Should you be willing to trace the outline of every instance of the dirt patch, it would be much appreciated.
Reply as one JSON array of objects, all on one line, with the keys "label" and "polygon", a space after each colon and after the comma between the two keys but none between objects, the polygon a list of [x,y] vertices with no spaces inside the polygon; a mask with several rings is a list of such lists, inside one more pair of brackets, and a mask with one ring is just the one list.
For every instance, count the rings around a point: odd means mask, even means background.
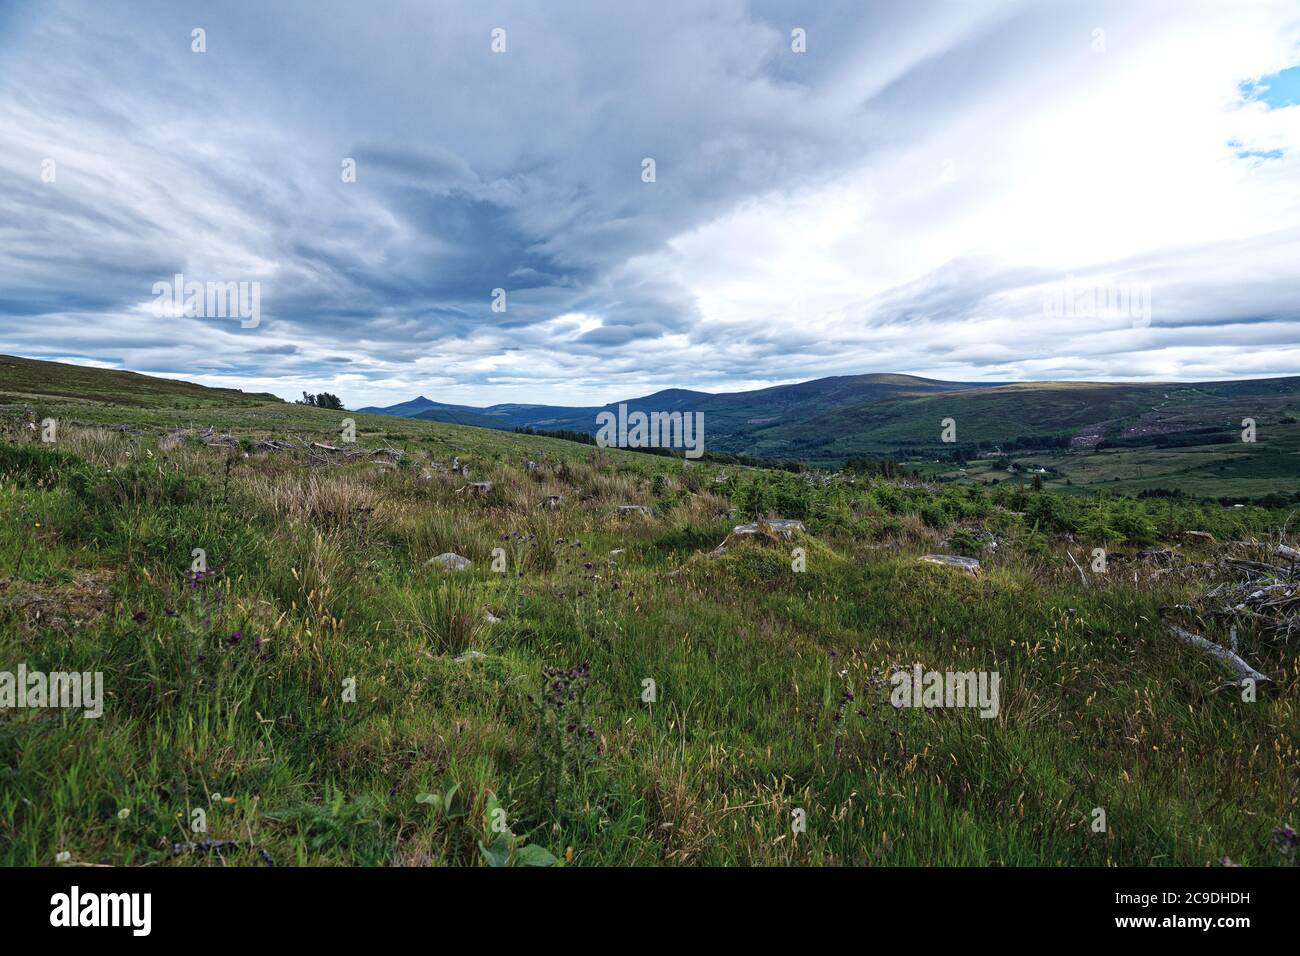
[{"label": "dirt patch", "polygon": [[106,571],[75,572],[71,581],[56,585],[35,583],[9,578],[0,578],[0,612],[12,611],[33,630],[69,631],[87,625],[113,609],[116,601],[109,587],[112,575]]}]

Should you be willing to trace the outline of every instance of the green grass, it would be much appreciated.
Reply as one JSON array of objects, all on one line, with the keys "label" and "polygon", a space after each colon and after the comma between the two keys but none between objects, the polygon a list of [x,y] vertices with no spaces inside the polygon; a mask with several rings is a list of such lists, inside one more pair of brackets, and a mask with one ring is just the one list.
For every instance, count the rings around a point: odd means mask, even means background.
[{"label": "green grass", "polygon": [[[1058,469],[1073,485],[1131,494],[1152,487],[1180,488],[1193,497],[1260,497],[1276,492],[1300,493],[1300,397],[1296,378],[1196,385],[1172,384],[1032,383],[871,402],[839,408],[812,419],[781,423],[722,438],[714,447],[777,459],[797,458],[832,468],[852,456],[892,456],[912,449],[925,463],[927,472],[942,473],[954,469],[948,458],[956,446],[941,443],[941,421],[950,417],[956,424],[956,439],[972,458],[977,445],[984,453],[1014,439],[1100,435],[1118,441],[1136,432],[1152,442],[1171,433],[1209,428],[1229,442],[1178,447],[1070,448],[1007,452],[1012,457]],[[1248,417],[1257,420],[1256,443],[1240,442],[1241,421]],[[969,469],[971,480],[1005,479],[1005,474]]]},{"label": "green grass", "polygon": [[34,400],[64,403],[107,403],[114,406],[186,408],[195,409],[275,401],[274,396],[259,393],[247,394],[235,389],[214,389],[192,383],[143,375],[131,372],[42,361],[0,354],[0,404],[27,402]]},{"label": "green grass", "polygon": [[[574,864],[1205,865],[1226,855],[1245,865],[1277,864],[1271,829],[1296,822],[1297,665],[1294,651],[1241,626],[1242,655],[1277,680],[1252,703],[1212,690],[1226,678],[1220,665],[1166,635],[1159,608],[1186,600],[1200,583],[1194,576],[1132,577],[1139,565],[1122,557],[1195,528],[1229,539],[1272,534],[1285,512],[957,485],[916,487],[860,478],[814,486],[790,474],[698,464],[499,432],[261,402],[178,409],[159,402],[124,407],[43,397],[46,410],[66,423],[52,449],[9,428],[0,455],[0,669],[103,671],[107,700],[100,720],[61,710],[0,710],[0,864],[50,864],[63,852],[75,862],[129,865],[260,864],[264,851],[279,865],[484,865],[494,847],[537,845]],[[318,465],[303,454],[158,444],[167,427],[194,422],[249,439],[271,436],[335,441],[342,416],[358,420],[358,446],[401,445],[403,463]],[[928,670],[994,670],[1001,676],[1000,714],[991,720],[969,710],[894,710],[881,679],[918,661]],[[785,546],[742,545],[708,554],[742,517],[800,517],[810,534]],[[982,528],[999,537],[979,577],[918,563],[920,553],[967,548]],[[1113,551],[1113,572],[1081,581],[1065,550],[1081,560],[1094,545]],[[494,493],[470,498],[444,466],[458,454]],[[240,841],[217,855],[172,854],[171,844],[204,839]],[[440,573],[427,560],[450,549],[475,561],[468,572]],[[196,583],[190,575],[193,548],[205,549],[210,573]],[[617,504],[649,504],[653,518],[615,516]],[[504,808],[513,843],[490,826],[496,806]],[[792,571],[793,546],[806,549],[806,572]],[[1095,807],[1106,809],[1107,832],[1090,829]],[[806,832],[791,831],[794,810],[807,812]],[[195,809],[206,814],[207,831],[191,832]],[[505,555],[505,574],[491,570],[496,547]]]}]

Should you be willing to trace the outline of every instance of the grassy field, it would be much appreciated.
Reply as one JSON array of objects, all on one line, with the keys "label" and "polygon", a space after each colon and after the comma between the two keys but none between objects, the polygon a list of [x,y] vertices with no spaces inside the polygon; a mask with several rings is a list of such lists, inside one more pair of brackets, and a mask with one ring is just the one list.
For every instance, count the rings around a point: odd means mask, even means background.
[{"label": "grassy field", "polygon": [[50,401],[75,407],[128,406],[139,409],[160,407],[172,410],[197,410],[206,408],[265,404],[276,400],[274,396],[229,389],[215,389],[187,382],[154,377],[131,372],[73,365],[0,355],[0,404],[42,403]]},{"label": "grassy field", "polygon": [[985,458],[967,463],[960,477],[951,463],[925,462],[908,466],[918,468],[923,474],[973,482],[1019,482],[1031,480],[1033,468],[1042,467],[1051,471],[1042,478],[1047,487],[1069,493],[1136,494],[1148,489],[1178,490],[1190,498],[1226,498],[1257,499],[1280,493],[1294,497],[1300,490],[1300,431],[1287,430],[1264,443],[1228,445],[1222,444],[1173,448],[1134,448],[1015,453],[1007,457],[1018,466],[1017,474],[1010,474],[995,459]]},{"label": "grassy field", "polygon": [[[775,425],[723,440],[718,447],[776,458],[793,457],[831,467],[854,455],[887,456],[914,449],[930,474],[948,473],[954,466],[933,460],[950,456],[956,446],[941,442],[941,421],[953,419],[957,444],[975,461],[968,480],[1005,479],[1005,475],[977,463],[1000,444],[1019,438],[1070,439],[1079,436],[1103,436],[1111,445],[1099,448],[1034,446],[1032,451],[1006,450],[1009,457],[1057,470],[1059,486],[1131,494],[1150,488],[1178,488],[1189,496],[1258,498],[1274,493],[1300,494],[1300,380],[1281,379],[1187,385],[1070,383],[1034,383],[868,403],[805,421]],[[1248,417],[1256,421],[1255,442],[1241,442],[1242,421]],[[1159,447],[1174,437],[1181,447]],[[1198,432],[1214,441],[1197,441]]]},{"label": "grassy field", "polygon": [[[860,478],[817,479],[608,450],[543,438],[307,408],[233,394],[124,392],[109,404],[100,382],[17,385],[0,375],[0,419],[0,670],[103,671],[107,700],[98,720],[60,709],[0,711],[0,863],[141,865],[838,864],[1067,865],[1280,864],[1272,830],[1297,823],[1297,664],[1294,649],[1239,622],[1241,655],[1274,679],[1252,703],[1218,688],[1231,672],[1167,634],[1161,608],[1189,601],[1206,583],[1196,570],[1154,576],[1139,550],[1166,547],[1189,562],[1215,546],[1182,534],[1197,529],[1227,540],[1276,538],[1286,512],[952,484],[923,486]],[[919,662],[926,670],[987,671],[1000,675],[999,713],[892,707],[888,676]],[[741,519],[765,516],[803,519],[808,534],[715,548]],[[263,451],[259,438],[403,449],[401,461],[316,450]],[[980,555],[979,575],[919,562],[931,551]],[[191,424],[240,439],[232,448],[169,432]],[[491,491],[476,495],[449,465],[456,455]],[[58,418],[58,441],[43,445],[28,419]],[[1076,570],[1095,546],[1108,549],[1108,573]],[[447,551],[474,562],[458,573],[428,562]],[[356,445],[339,444],[342,417],[356,419]],[[1218,624],[1184,622],[1219,641]],[[194,573],[194,548],[205,551],[207,573]],[[646,505],[651,514],[620,515],[625,504]]]}]

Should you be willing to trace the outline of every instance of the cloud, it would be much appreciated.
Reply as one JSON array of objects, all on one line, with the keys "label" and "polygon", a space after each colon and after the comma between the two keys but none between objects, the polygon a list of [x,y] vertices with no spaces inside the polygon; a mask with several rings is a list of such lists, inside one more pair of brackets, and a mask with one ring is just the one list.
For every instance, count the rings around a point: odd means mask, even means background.
[{"label": "cloud", "polygon": [[[1298,19],[1284,7],[1118,3],[862,4],[671,0],[653,5],[483,3],[448,9],[408,0],[365,6],[329,0],[203,4],[148,0],[113,10],[87,0],[9,4],[0,23],[0,244],[0,350],[41,357],[67,356],[283,395],[326,388],[355,405],[389,403],[422,393],[447,402],[543,401],[588,405],[666,387],[731,390],[834,374],[899,370],[959,379],[1194,377],[1300,374],[1300,356],[1284,342],[1298,324],[1300,109],[1284,96],[1300,52]],[[260,282],[263,320],[254,330],[223,319],[156,319],[149,310],[151,284],[179,273],[196,280]],[[1151,287],[1151,323],[1043,314],[1044,291],[1070,280]],[[493,28],[507,29],[507,52],[490,51]],[[807,31],[807,53],[790,50],[795,26]],[[205,29],[207,52],[191,52],[191,32]],[[655,182],[642,181],[643,159],[655,159]],[[495,288],[506,290],[506,311],[492,310]]]}]

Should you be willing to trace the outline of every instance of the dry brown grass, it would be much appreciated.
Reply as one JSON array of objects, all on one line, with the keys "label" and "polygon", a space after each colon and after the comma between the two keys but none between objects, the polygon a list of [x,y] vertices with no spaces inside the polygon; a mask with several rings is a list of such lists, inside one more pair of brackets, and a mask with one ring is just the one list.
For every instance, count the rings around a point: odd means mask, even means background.
[{"label": "dry brown grass", "polygon": [[274,516],[290,521],[325,528],[342,527],[358,514],[375,510],[380,499],[379,491],[375,487],[375,476],[339,470],[305,473],[289,473],[270,476],[255,472],[242,482],[242,486]]},{"label": "dry brown grass", "polygon": [[669,521],[692,526],[709,525],[725,519],[730,506],[728,500],[709,493],[694,495],[676,503],[668,512]]}]

